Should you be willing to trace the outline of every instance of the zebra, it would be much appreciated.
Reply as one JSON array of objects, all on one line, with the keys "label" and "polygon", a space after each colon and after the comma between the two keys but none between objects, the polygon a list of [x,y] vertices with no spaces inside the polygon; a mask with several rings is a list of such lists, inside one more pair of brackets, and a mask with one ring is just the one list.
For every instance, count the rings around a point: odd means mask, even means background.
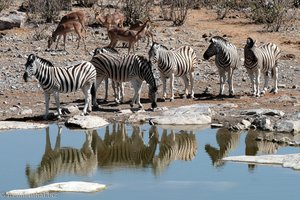
[{"label": "zebra", "polygon": [[228,74],[229,96],[233,96],[234,94],[233,81],[233,75],[234,71],[240,64],[240,60],[236,46],[230,43],[225,39],[219,36],[214,37],[210,39],[210,44],[206,51],[204,52],[203,57],[207,61],[210,57],[215,56],[215,63],[218,69],[220,78],[220,89],[219,94],[220,96],[224,95],[224,87],[226,79],[226,71]]},{"label": "zebra", "polygon": [[[255,41],[249,37],[246,44],[244,48],[244,65],[247,70],[249,76],[251,81],[252,87],[252,92],[253,96],[259,97],[261,93],[263,96],[267,90],[268,86],[270,72],[274,82],[274,86],[271,92],[276,93],[278,92],[278,61],[280,57],[281,51],[278,46],[272,43],[265,44],[259,47],[256,47]],[[264,77],[265,81],[263,90],[261,92],[259,88],[260,77],[261,73],[264,73]]]},{"label": "zebra", "polygon": [[23,77],[24,81],[27,82],[29,77],[33,75],[37,78],[40,84],[43,89],[45,98],[45,105],[46,109],[44,119],[48,119],[49,110],[49,106],[50,94],[53,93],[56,103],[58,114],[58,118],[60,118],[62,113],[60,107],[59,94],[60,92],[67,93],[73,92],[81,88],[85,96],[85,103],[82,115],[85,115],[91,111],[91,98],[90,91],[93,83],[95,85],[96,77],[96,69],[90,62],[84,61],[74,66],[64,67],[56,67],[49,61],[33,54],[30,54],[25,65],[25,71]]},{"label": "zebra", "polygon": [[36,187],[41,186],[50,181],[61,175],[72,174],[82,176],[91,174],[97,170],[97,163],[98,165],[96,146],[92,145],[96,142],[93,141],[95,132],[90,131],[86,131],[85,141],[80,149],[69,147],[61,147],[61,136],[62,128],[63,127],[59,126],[54,149],[51,147],[50,132],[49,127],[46,128],[46,135],[45,150],[39,165],[35,170],[28,163],[26,166],[25,171],[27,178],[30,187]]},{"label": "zebra", "polygon": [[154,42],[151,47],[148,53],[149,55],[149,60],[153,59],[154,62],[157,62],[163,84],[163,101],[165,101],[166,95],[166,79],[170,78],[171,96],[170,101],[174,101],[174,90],[173,92],[174,84],[174,77],[180,77],[184,80],[185,86],[185,90],[184,97],[187,97],[188,94],[189,80],[187,75],[189,74],[191,86],[190,84],[190,98],[194,98],[193,84],[194,80],[194,69],[197,64],[196,54],[192,48],[188,46],[184,46],[177,49],[173,51],[167,49],[164,45]]},{"label": "zebra", "polygon": [[[117,104],[125,102],[124,101],[124,85],[123,83],[119,83],[114,81],[112,81],[112,86],[114,93],[115,101]],[[119,53],[115,48],[109,47],[99,47],[94,50],[94,56],[101,53],[106,53],[119,54]],[[104,101],[107,102],[108,96],[108,78],[105,78],[105,96]]]},{"label": "zebra", "polygon": [[109,78],[116,82],[122,83],[130,81],[134,89],[134,95],[130,104],[132,108],[134,103],[138,104],[139,108],[143,107],[140,101],[140,97],[141,87],[144,80],[146,81],[149,86],[149,97],[151,101],[151,108],[154,109],[157,107],[157,99],[156,94],[157,90],[156,83],[152,70],[152,63],[142,56],[134,55],[126,55],[102,54],[98,54],[92,58],[91,63],[96,67],[97,75],[96,86],[92,88],[92,96],[93,106],[97,107],[96,92],[98,87],[104,78]]}]

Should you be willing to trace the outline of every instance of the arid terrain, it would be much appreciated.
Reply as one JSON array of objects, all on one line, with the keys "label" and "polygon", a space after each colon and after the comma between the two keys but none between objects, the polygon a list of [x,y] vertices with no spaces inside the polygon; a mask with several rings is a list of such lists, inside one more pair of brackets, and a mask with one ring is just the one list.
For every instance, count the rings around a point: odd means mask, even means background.
[{"label": "arid terrain", "polygon": [[[175,83],[176,98],[174,102],[158,100],[158,107],[176,107],[191,104],[224,104],[231,103],[235,105],[222,108],[226,110],[256,108],[267,108],[278,109],[290,113],[300,110],[300,48],[299,25],[296,21],[293,30],[280,32],[263,32],[263,25],[254,24],[239,13],[237,18],[226,18],[222,20],[216,20],[216,13],[212,10],[201,9],[189,11],[187,22],[182,26],[178,27],[172,26],[172,22],[164,21],[153,13],[152,30],[154,34],[154,40],[172,49],[185,45],[188,45],[195,49],[199,61],[195,73],[195,80],[194,87],[196,99],[181,99],[179,96],[185,87],[181,79],[176,78]],[[47,50],[47,38],[40,40],[33,39],[36,34],[51,34],[57,24],[42,24],[38,26],[29,23],[23,28],[15,28],[10,30],[0,31],[0,120],[9,120],[40,121],[45,110],[43,93],[34,77],[26,84],[22,78],[27,55],[34,53],[50,61],[59,66],[67,66],[82,60],[91,60],[94,48],[109,45],[106,28],[101,27],[87,27],[87,37],[86,41],[89,54],[85,53],[82,45],[77,49],[77,43],[69,37],[66,45],[67,52],[54,50],[55,45],[52,46],[52,50]],[[217,96],[219,91],[219,75],[213,59],[207,61],[203,61],[203,54],[209,44],[203,35],[224,36],[232,43],[238,47],[242,59],[244,57],[243,50],[247,37],[251,37],[259,43],[273,42],[281,48],[282,54],[279,64],[279,94],[267,94],[263,97],[257,98],[250,96],[250,81],[244,67],[240,66],[234,73],[234,87],[236,94],[233,98]],[[119,115],[118,110],[131,108],[128,103],[116,105],[113,101],[111,86],[109,91],[110,97],[108,103],[101,103],[100,108],[91,114],[102,116],[110,120],[126,120],[127,115]],[[82,110],[83,104],[83,96],[82,91],[69,94],[61,94],[60,97],[62,106],[73,104],[78,105]],[[136,54],[147,56],[150,46],[146,46],[146,41],[141,41],[136,49]],[[142,102],[146,111],[150,113],[150,104],[147,98],[148,89],[145,84],[143,87]],[[125,100],[129,101],[133,93],[131,85],[126,83]],[[94,22],[94,12],[85,8],[89,23]],[[100,103],[104,96],[104,82],[98,90],[98,99]],[[157,85],[162,86],[155,64],[154,69]],[[117,49],[122,53],[127,53],[127,49],[119,44]],[[55,111],[56,106],[53,98],[51,98],[51,112]],[[229,120],[234,118],[226,116],[219,120]],[[228,95],[228,85],[225,85],[225,94]],[[162,93],[162,87],[159,87],[159,97]],[[217,114],[214,120],[218,121]],[[62,44],[58,49],[62,49]],[[271,86],[274,81],[270,81]]]}]

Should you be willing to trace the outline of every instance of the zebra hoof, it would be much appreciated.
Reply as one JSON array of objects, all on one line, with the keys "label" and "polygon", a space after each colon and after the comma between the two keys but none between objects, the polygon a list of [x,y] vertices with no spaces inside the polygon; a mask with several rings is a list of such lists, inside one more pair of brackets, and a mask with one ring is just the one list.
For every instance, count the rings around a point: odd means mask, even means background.
[{"label": "zebra hoof", "polygon": [[170,100],[170,102],[174,102],[175,101],[172,97]]}]

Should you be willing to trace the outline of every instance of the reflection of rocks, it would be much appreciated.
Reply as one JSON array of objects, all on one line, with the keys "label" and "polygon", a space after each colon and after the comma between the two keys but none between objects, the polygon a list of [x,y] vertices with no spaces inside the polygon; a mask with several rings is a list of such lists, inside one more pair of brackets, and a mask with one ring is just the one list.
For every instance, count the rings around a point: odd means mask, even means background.
[{"label": "reflection of rocks", "polygon": [[224,163],[224,161],[222,161],[222,157],[223,158],[229,154],[229,152],[233,150],[238,146],[240,138],[240,132],[234,132],[230,131],[227,129],[221,128],[223,129],[219,129],[216,134],[216,139],[219,146],[219,149],[216,148],[208,144],[205,145],[205,149],[208,154],[210,157],[214,166],[219,167],[223,165]]},{"label": "reflection of rocks", "polygon": [[77,149],[68,147],[61,148],[60,145],[61,127],[59,127],[54,150],[51,147],[49,132],[49,126],[46,130],[46,142],[45,151],[39,166],[37,169],[33,170],[30,166],[26,166],[26,173],[27,177],[30,187],[35,187],[40,186],[44,184],[58,176],[64,174],[87,175],[93,172],[97,167],[97,156],[96,152],[92,148],[92,133],[87,132],[86,136],[86,140],[83,145],[81,149]]},{"label": "reflection of rocks", "polygon": [[179,160],[188,161],[193,160],[196,155],[197,151],[197,142],[195,136],[192,132],[190,133],[185,132],[187,131],[181,131],[178,133],[174,133],[172,129],[171,132],[168,136],[166,131],[168,130],[164,129],[161,138],[158,157],[157,155],[153,161],[153,165],[155,174],[158,174],[162,172],[171,162],[175,160]]}]

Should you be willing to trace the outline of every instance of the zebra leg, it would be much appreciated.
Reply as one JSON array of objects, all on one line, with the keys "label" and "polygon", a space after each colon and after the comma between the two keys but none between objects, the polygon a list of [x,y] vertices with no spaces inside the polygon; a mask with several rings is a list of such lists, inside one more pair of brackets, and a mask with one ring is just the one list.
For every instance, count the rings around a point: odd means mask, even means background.
[{"label": "zebra leg", "polygon": [[118,104],[120,103],[119,99],[120,101],[120,96],[119,83],[114,81],[112,81],[112,86],[114,94],[114,99],[115,97],[114,101]]},{"label": "zebra leg", "polygon": [[163,84],[163,101],[165,101],[166,97],[166,78],[162,73],[161,76],[160,76],[162,80]]},{"label": "zebra leg", "polygon": [[229,92],[229,96],[233,96],[234,95],[233,80],[233,69],[229,68],[231,69],[228,71],[228,78]]},{"label": "zebra leg", "polygon": [[60,119],[62,114],[60,106],[59,96],[59,92],[58,91],[54,91],[53,95],[54,95],[57,108],[58,115],[58,119]]},{"label": "zebra leg", "polygon": [[134,89],[134,95],[132,99],[132,103],[131,101],[130,105],[132,108],[134,103],[138,104],[139,108],[142,108],[143,107],[141,103],[140,102],[140,95],[142,83],[142,81],[134,80],[132,81],[132,85]]},{"label": "zebra leg", "polygon": [[269,80],[269,73],[267,72],[265,72],[264,77],[265,82],[264,85],[263,89],[260,94],[264,95],[268,88]]},{"label": "zebra leg", "polygon": [[274,86],[271,91],[271,92],[276,93],[278,93],[278,69],[276,65],[272,70],[272,74],[274,81]]},{"label": "zebra leg", "polygon": [[84,92],[85,99],[85,103],[83,111],[81,115],[87,115],[89,111],[90,112],[92,111],[91,104],[91,90],[92,84],[90,83],[85,84],[82,88],[83,94]]},{"label": "zebra leg", "polygon": [[251,95],[255,96],[256,94],[255,79],[254,72],[250,70],[247,70],[251,83],[252,91],[251,90]]},{"label": "zebra leg", "polygon": [[260,91],[259,87],[260,81],[260,77],[261,75],[260,70],[258,70],[256,76],[255,84],[256,86],[256,97],[259,97],[260,95]]},{"label": "zebra leg", "polygon": [[194,99],[194,92],[193,88],[194,86],[194,73],[192,70],[190,73],[190,98]]},{"label": "zebra leg", "polygon": [[124,89],[124,83],[122,82],[123,83],[119,83],[119,85],[121,93],[120,99],[120,103],[124,103],[124,94],[125,96]]},{"label": "zebra leg", "polygon": [[96,82],[94,85],[96,86],[91,89],[93,106],[94,108],[98,108],[97,97],[97,90],[102,81],[103,81],[104,77],[97,77]]},{"label": "zebra leg", "polygon": [[50,93],[46,92],[44,92],[45,102],[45,113],[43,118],[46,120],[48,117],[49,111],[49,107]]},{"label": "zebra leg", "polygon": [[226,74],[224,70],[219,70],[219,74],[220,78],[219,76],[220,83],[220,87],[219,96],[222,96],[224,93],[224,87],[226,79]]},{"label": "zebra leg", "polygon": [[171,94],[170,101],[173,102],[174,100],[174,73],[172,73],[172,75],[170,77],[170,86]]},{"label": "zebra leg", "polygon": [[105,78],[104,82],[105,80],[105,93],[104,102],[107,102],[108,96],[108,86],[109,82],[108,78]]},{"label": "zebra leg", "polygon": [[189,81],[186,74],[182,76],[182,80],[183,79],[185,85],[185,89],[184,93],[183,98],[187,98],[188,93]]}]

